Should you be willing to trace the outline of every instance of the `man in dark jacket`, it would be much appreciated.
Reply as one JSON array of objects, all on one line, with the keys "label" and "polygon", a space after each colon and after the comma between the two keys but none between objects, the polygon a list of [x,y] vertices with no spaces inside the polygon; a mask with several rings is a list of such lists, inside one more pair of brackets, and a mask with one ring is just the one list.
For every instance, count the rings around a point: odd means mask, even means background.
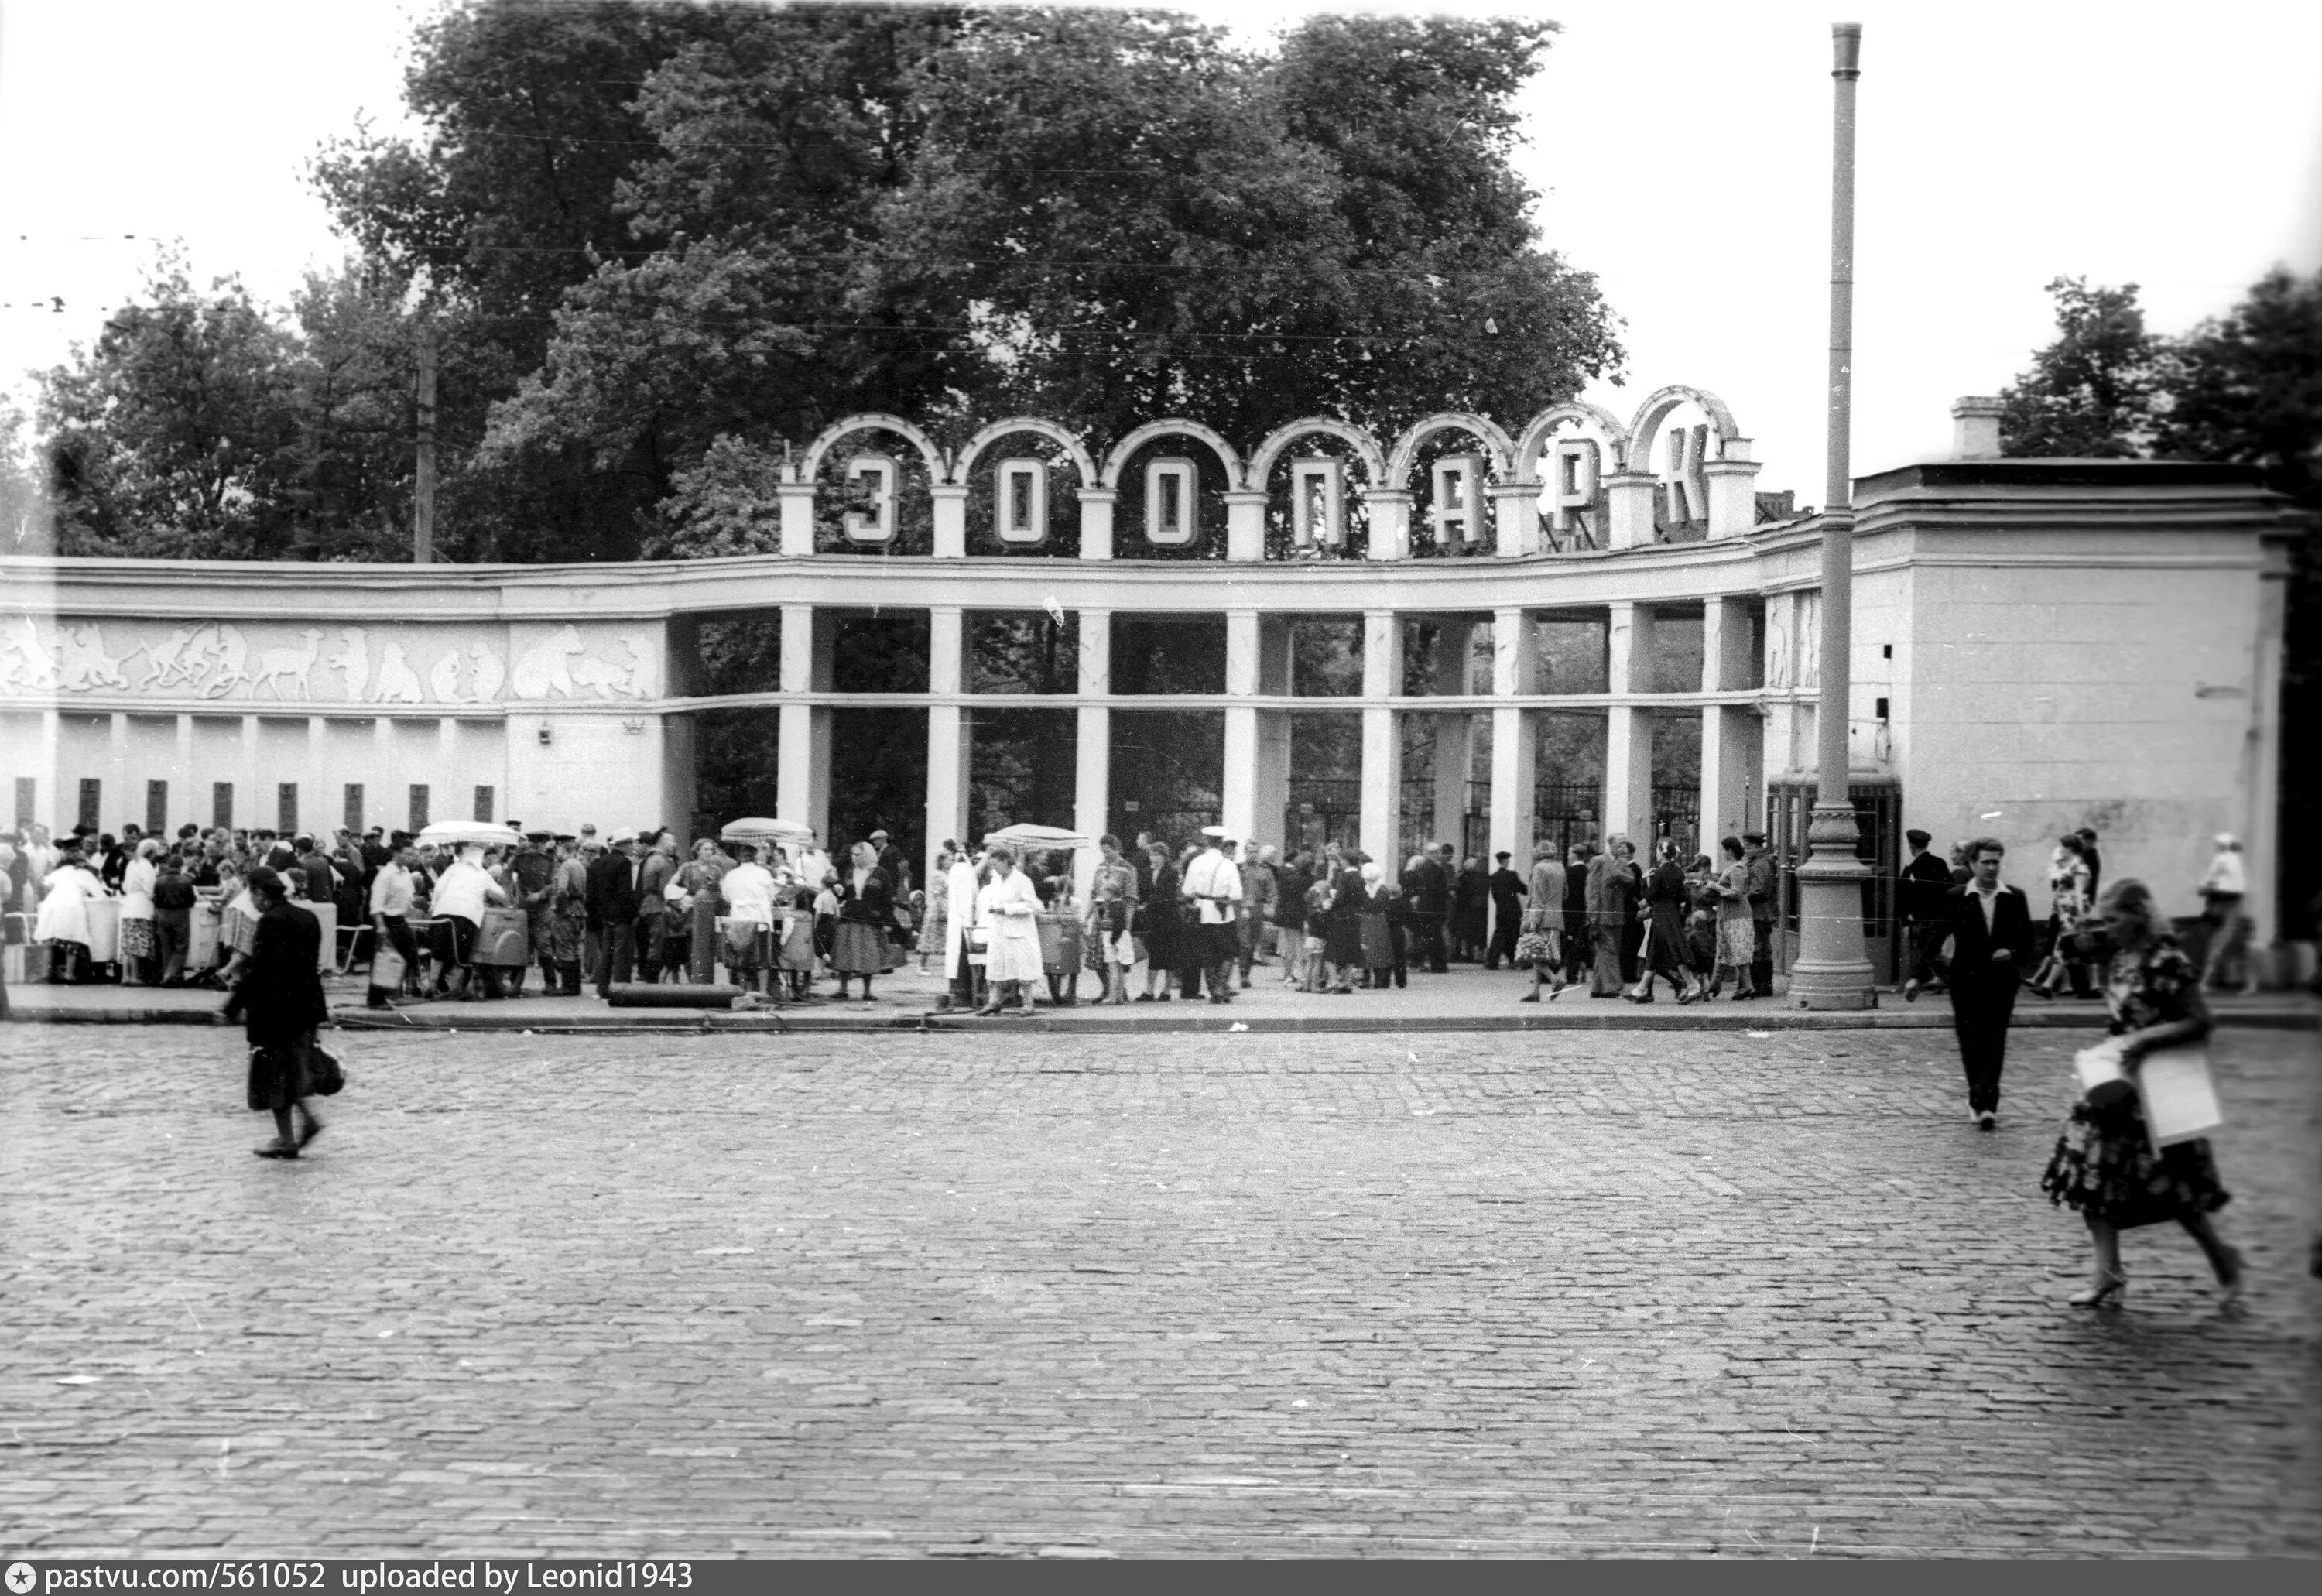
[{"label": "man in dark jacket", "polygon": [[1905,834],[1913,853],[1900,872],[1900,906],[1907,940],[1908,977],[1902,991],[1906,1001],[1914,1001],[1922,991],[1943,990],[1934,955],[1950,928],[1952,880],[1948,863],[1930,852],[1931,834],[1914,828]]},{"label": "man in dark jacket", "polygon": [[[320,979],[320,923],[310,911],[288,901],[288,887],[279,872],[262,866],[251,871],[247,885],[259,913],[251,954],[223,1011],[224,1023],[242,1020],[250,1048],[247,1101],[251,1111],[271,1111],[278,1130],[274,1142],[254,1150],[260,1157],[294,1160],[324,1127],[309,1106],[308,1053],[315,1029],[328,1016]],[[303,1127],[293,1136],[292,1110],[303,1118]]]},{"label": "man in dark jacket", "polygon": [[1496,867],[1489,879],[1493,918],[1486,960],[1486,969],[1495,970],[1504,957],[1513,969],[1518,930],[1523,911],[1521,900],[1529,894],[1526,882],[1510,868],[1511,853],[1502,851],[1495,855]]},{"label": "man in dark jacket", "polygon": [[1445,927],[1451,904],[1452,871],[1448,857],[1451,846],[1446,843],[1432,853],[1421,854],[1419,864],[1408,873],[1403,883],[1411,906],[1412,927],[1419,944],[1413,964],[1422,956],[1427,969],[1433,973],[1446,973]]},{"label": "man in dark jacket", "polygon": [[336,903],[336,873],[329,858],[319,850],[312,837],[302,834],[296,839],[294,846],[297,854],[296,868],[303,883],[305,900],[310,903]]},{"label": "man in dark jacket", "polygon": [[594,974],[599,997],[607,998],[611,984],[632,980],[640,885],[639,844],[635,831],[624,831],[615,834],[609,851],[588,868],[586,906],[589,919],[601,939]]},{"label": "man in dark jacket", "polygon": [[[513,905],[526,915],[528,947],[544,975],[544,990],[553,995],[559,980],[553,952],[553,899],[558,864],[551,851],[554,834],[547,828],[526,829],[522,845],[511,857],[507,865],[517,889],[511,896]],[[514,972],[511,996],[521,996],[526,972],[520,969]]]},{"label": "man in dark jacket", "polygon": [[1774,959],[1772,936],[1776,906],[1777,862],[1762,832],[1744,833],[1747,899],[1753,929],[1753,956],[1751,973],[1751,997],[1773,995]]},{"label": "man in dark jacket", "polygon": [[2034,957],[2034,933],[2025,893],[1998,880],[2005,848],[1996,838],[1982,838],[1969,844],[1970,880],[1948,891],[1950,936],[1953,946],[1950,985],[1956,1032],[1968,1085],[1970,1115],[1983,1131],[1996,1128],[2007,1027],[2021,980]]}]

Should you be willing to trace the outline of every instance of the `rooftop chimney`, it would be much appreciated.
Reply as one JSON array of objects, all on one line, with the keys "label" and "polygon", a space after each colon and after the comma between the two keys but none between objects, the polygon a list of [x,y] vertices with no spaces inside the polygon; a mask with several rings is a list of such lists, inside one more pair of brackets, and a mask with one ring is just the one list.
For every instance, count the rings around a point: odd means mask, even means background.
[{"label": "rooftop chimney", "polygon": [[1955,422],[1954,458],[1963,461],[1988,460],[2001,458],[2000,420],[2005,406],[1999,397],[1970,396],[1957,398],[1950,409]]}]

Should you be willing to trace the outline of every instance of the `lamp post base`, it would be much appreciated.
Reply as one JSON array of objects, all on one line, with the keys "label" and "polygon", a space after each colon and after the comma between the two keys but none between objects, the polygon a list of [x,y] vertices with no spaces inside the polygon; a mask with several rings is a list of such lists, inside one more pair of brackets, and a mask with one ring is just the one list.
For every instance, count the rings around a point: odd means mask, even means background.
[{"label": "lamp post base", "polygon": [[1796,871],[1800,898],[1801,950],[1788,974],[1787,1006],[1810,1010],[1862,1010],[1878,1006],[1873,971],[1866,954],[1862,915],[1862,888],[1873,873],[1855,854],[1859,824],[1851,805],[1816,806],[1809,833],[1809,854]]}]

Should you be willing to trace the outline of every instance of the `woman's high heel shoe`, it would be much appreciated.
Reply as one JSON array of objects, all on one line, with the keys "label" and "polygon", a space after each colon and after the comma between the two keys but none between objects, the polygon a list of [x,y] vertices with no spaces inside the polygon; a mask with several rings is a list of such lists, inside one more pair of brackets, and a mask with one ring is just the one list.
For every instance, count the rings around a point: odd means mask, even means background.
[{"label": "woman's high heel shoe", "polygon": [[2105,1271],[2091,1287],[2069,1298],[2069,1304],[2075,1307],[2092,1308],[2120,1305],[2127,1281],[2124,1272]]},{"label": "woman's high heel shoe", "polygon": [[2219,1307],[2229,1309],[2238,1306],[2243,1295],[2246,1279],[2246,1271],[2244,1259],[2238,1250],[2228,1248],[2226,1252],[2231,1267],[2230,1278],[2219,1280]]}]

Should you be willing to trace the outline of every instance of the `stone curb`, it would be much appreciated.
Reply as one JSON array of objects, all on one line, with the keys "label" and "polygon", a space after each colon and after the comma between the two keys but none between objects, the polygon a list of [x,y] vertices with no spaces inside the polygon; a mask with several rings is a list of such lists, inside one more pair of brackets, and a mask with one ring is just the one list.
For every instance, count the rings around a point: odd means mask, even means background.
[{"label": "stone curb", "polygon": [[[1509,1015],[1291,1017],[1202,1012],[1135,1017],[1101,1014],[1086,1008],[1070,1011],[1038,1010],[1032,1019],[974,1019],[931,1011],[900,1011],[889,1015],[706,1011],[683,1018],[667,1010],[628,1010],[542,1020],[497,1014],[401,1010],[389,1017],[352,1008],[332,1016],[336,1029],[408,1032],[505,1031],[540,1035],[707,1034],[770,1035],[910,1031],[987,1035],[1300,1034],[1490,1032],[1948,1030],[1949,1008],[1939,1002],[1931,1006],[1833,1012],[1721,1004],[1706,1008],[1625,1005],[1608,1010],[1542,1006],[1542,1012]],[[61,1007],[9,1017],[20,1024],[168,1025],[215,1026],[215,1010],[178,1008],[105,1008]],[[2322,1029],[2322,1012],[2310,1003],[2281,1002],[2222,1011],[2220,1026],[2270,1030]],[[2014,1029],[2098,1029],[2105,1021],[2100,1009],[2018,1009]]]}]

